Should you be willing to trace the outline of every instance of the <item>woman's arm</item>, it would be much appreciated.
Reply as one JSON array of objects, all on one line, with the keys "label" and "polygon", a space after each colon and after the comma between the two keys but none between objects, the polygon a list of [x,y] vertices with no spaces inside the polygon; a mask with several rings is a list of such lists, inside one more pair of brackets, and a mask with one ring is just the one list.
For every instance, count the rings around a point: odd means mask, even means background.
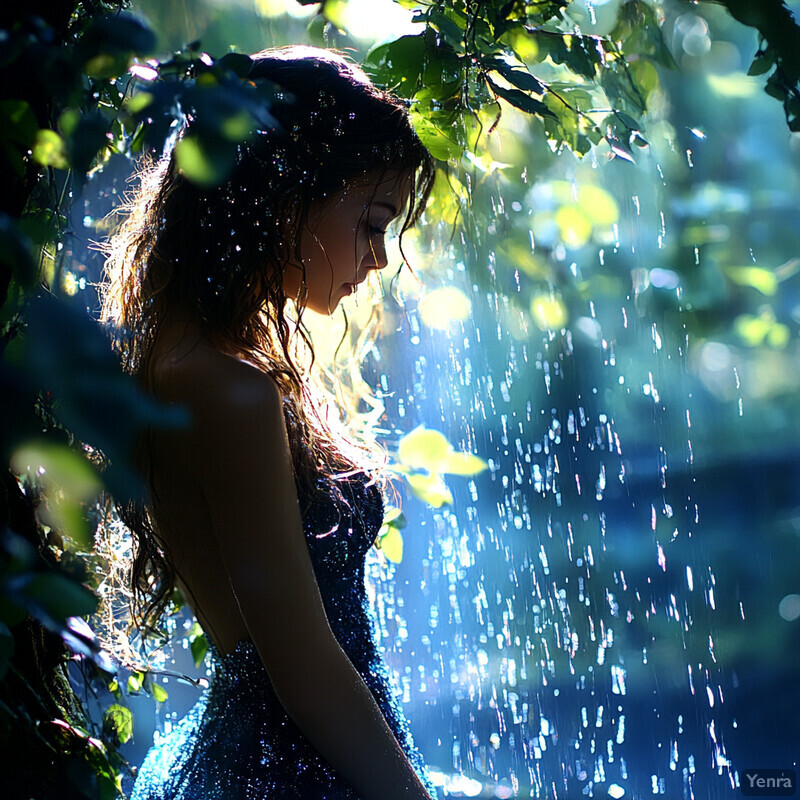
[{"label": "woman's arm", "polygon": [[383,717],[369,689],[336,640],[330,628],[313,571],[303,531],[280,395],[272,379],[247,365],[216,353],[207,357],[202,385],[179,392],[193,409],[197,425],[192,436],[197,479],[203,489],[226,570],[246,626],[266,668],[277,695],[290,717],[333,768],[366,800],[429,799],[428,794]]}]

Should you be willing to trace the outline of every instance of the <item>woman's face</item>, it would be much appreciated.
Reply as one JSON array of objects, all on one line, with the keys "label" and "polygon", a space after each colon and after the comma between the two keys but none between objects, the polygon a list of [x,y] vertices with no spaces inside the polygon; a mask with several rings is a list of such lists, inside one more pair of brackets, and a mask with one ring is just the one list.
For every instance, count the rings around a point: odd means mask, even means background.
[{"label": "woman's face", "polygon": [[[394,175],[377,183],[351,188],[335,198],[312,202],[307,225],[301,233],[300,254],[305,270],[305,281],[307,286],[306,307],[321,314],[331,314],[344,296],[351,294],[367,277],[370,271],[384,268],[387,263],[385,240],[387,228],[406,206],[407,198],[403,183]],[[286,269],[284,280],[284,290],[288,298],[298,298],[301,281],[301,269],[290,264]]]}]

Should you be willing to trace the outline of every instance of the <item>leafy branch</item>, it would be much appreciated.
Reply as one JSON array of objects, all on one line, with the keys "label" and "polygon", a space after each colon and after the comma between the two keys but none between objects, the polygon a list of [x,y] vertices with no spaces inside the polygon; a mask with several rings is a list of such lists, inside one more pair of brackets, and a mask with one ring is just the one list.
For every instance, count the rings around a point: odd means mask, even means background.
[{"label": "leafy branch", "polygon": [[800,131],[800,29],[792,13],[783,0],[712,0],[715,4],[724,6],[737,21],[758,31],[759,44],[748,73],[751,77],[769,73],[765,88],[765,92],[782,103],[789,129],[794,132]]},{"label": "leafy branch", "polygon": [[[632,160],[631,144],[645,144],[638,117],[647,111],[649,98],[659,85],[655,65],[675,66],[660,32],[659,21],[653,8],[642,0],[629,0],[621,6],[618,23],[607,37],[583,34],[569,15],[569,2],[464,3],[459,0],[441,0],[416,4],[415,20],[425,27],[418,35],[407,35],[373,49],[366,61],[376,79],[413,101],[421,137],[439,160],[457,159],[469,143],[468,130],[479,128],[482,111],[502,101],[522,112],[540,120],[555,151],[565,146],[581,156],[604,139],[613,153]],[[597,119],[596,100],[601,94],[613,112],[604,119]]]}]

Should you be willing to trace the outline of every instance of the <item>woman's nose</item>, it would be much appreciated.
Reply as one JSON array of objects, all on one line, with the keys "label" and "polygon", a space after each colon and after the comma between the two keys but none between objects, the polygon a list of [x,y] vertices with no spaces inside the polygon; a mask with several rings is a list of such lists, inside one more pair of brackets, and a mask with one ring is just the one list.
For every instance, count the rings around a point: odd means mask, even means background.
[{"label": "woman's nose", "polygon": [[386,267],[388,263],[385,244],[383,236],[378,236],[370,239],[370,249],[367,255],[367,259],[366,268],[380,270]]}]

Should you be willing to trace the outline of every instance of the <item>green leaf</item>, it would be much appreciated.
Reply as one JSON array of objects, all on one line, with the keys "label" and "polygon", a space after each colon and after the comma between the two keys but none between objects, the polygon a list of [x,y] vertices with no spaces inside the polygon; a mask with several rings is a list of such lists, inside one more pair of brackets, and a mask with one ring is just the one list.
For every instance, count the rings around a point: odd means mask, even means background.
[{"label": "green leaf", "polygon": [[190,650],[194,661],[195,667],[199,667],[203,661],[208,650],[208,642],[204,633],[199,633],[192,638],[190,642]]},{"label": "green leaf", "polygon": [[440,431],[419,426],[400,439],[398,451],[399,459],[403,464],[419,469],[424,469],[434,473],[439,470],[439,465],[453,449],[446,437]]},{"label": "green leaf", "polygon": [[42,129],[37,132],[32,150],[32,158],[42,166],[63,169],[69,169],[66,146],[61,136],[55,131],[47,129]]},{"label": "green leaf", "polygon": [[544,93],[545,89],[544,85],[528,71],[512,67],[501,60],[495,60],[490,67],[500,73],[503,77],[517,88],[525,92],[532,92],[540,95]]},{"label": "green leaf", "polygon": [[772,296],[776,294],[778,289],[778,279],[774,272],[770,270],[753,266],[730,266],[725,268],[726,273],[734,283],[743,286],[749,286],[756,289],[763,294],[767,296]]},{"label": "green leaf", "polygon": [[406,477],[407,482],[413,493],[424,502],[434,508],[439,508],[443,506],[452,504],[453,500],[452,494],[439,474],[426,475],[422,474],[413,474]]},{"label": "green leaf", "polygon": [[[330,24],[323,15],[319,13],[312,17],[306,28],[308,38],[311,44],[322,47],[326,46],[325,35],[326,29]],[[312,2],[305,2],[304,5],[314,4]]]},{"label": "green leaf", "polygon": [[37,515],[43,523],[56,528],[76,542],[87,547],[91,547],[91,540],[84,518],[82,504],[94,498],[102,488],[102,484],[94,467],[82,456],[67,446],[41,441],[26,444],[16,449],[11,458],[12,469],[18,474],[26,474],[41,487],[46,501],[37,511]]},{"label": "green leaf", "polygon": [[134,671],[129,675],[127,685],[129,693],[137,693],[141,691],[145,677],[145,673]]},{"label": "green leaf", "polygon": [[521,24],[515,24],[505,30],[500,38],[500,43],[510,47],[515,56],[524,63],[538,63],[546,58],[547,52],[540,53],[539,41],[532,30]]},{"label": "green leaf", "polygon": [[399,508],[393,507],[389,507],[384,514],[383,525],[391,525],[399,529],[406,527],[406,519],[404,514]]},{"label": "green leaf", "polygon": [[428,15],[429,24],[439,31],[447,42],[452,46],[458,48],[463,46],[464,36],[464,29],[451,19],[444,13],[435,9],[431,9]]},{"label": "green leaf", "polygon": [[566,34],[565,38],[566,52],[562,61],[575,73],[591,80],[595,78],[598,66],[601,61],[600,55],[593,41],[588,37]]},{"label": "green leaf", "polygon": [[379,540],[379,549],[385,554],[386,558],[394,563],[401,563],[403,556],[403,549],[404,541],[403,536],[397,528],[393,526],[388,526],[387,531]]},{"label": "green leaf", "polygon": [[137,115],[152,104],[154,100],[154,95],[146,91],[139,91],[134,94],[125,101],[123,107],[127,112],[133,115]]},{"label": "green leaf", "polygon": [[567,325],[569,317],[566,307],[559,298],[546,294],[537,294],[532,298],[530,306],[531,314],[536,325],[543,331],[550,331],[561,330]]},{"label": "green leaf", "polygon": [[113,704],[106,709],[104,713],[103,722],[104,732],[118,743],[123,744],[129,741],[133,735],[133,717],[131,711],[126,707],[119,704]]},{"label": "green leaf", "polygon": [[775,59],[773,54],[762,52],[756,53],[756,55],[747,73],[750,76],[756,76],[761,75],[769,71],[775,64]]},{"label": "green leaf", "polygon": [[[652,93],[659,88],[660,82],[657,69],[651,62],[645,59],[640,59],[629,64],[628,69],[638,92],[646,103]],[[642,113],[647,109],[641,108]]]},{"label": "green leaf", "polygon": [[420,113],[412,113],[412,119],[415,130],[421,141],[434,157],[442,162],[460,158],[464,149],[459,143]]},{"label": "green leaf", "polygon": [[223,119],[220,125],[220,132],[224,138],[231,142],[238,143],[243,141],[251,135],[254,129],[254,122],[252,117],[247,111],[243,110]]},{"label": "green leaf", "polygon": [[678,68],[664,40],[655,10],[645,0],[626,0],[619,9],[617,24],[608,35],[612,41],[621,43],[621,48],[624,53],[635,53],[639,58],[646,57],[652,58],[666,68],[673,69]]},{"label": "green leaf", "polygon": [[211,187],[219,185],[230,173],[235,161],[236,145],[223,146],[217,141],[189,134],[179,141],[175,149],[176,162],[181,172],[187,176],[192,182],[204,187]]},{"label": "green leaf", "polygon": [[164,687],[161,684],[153,682],[152,687],[152,694],[157,703],[162,703],[168,699],[168,693]]},{"label": "green leaf", "polygon": [[411,97],[419,90],[421,77],[426,61],[425,43],[424,36],[420,34],[403,36],[391,42],[373,48],[367,56],[365,63],[366,68],[378,83],[391,89],[402,97]]},{"label": "green leaf", "polygon": [[444,473],[468,477],[476,475],[488,469],[488,464],[482,459],[474,454],[463,452],[452,452],[443,460],[440,466],[440,471]]},{"label": "green leaf", "polygon": [[487,82],[494,93],[521,110],[533,115],[544,117],[555,117],[554,113],[541,101],[531,97],[523,92],[516,89],[507,89],[500,86],[490,79],[487,79]]}]

